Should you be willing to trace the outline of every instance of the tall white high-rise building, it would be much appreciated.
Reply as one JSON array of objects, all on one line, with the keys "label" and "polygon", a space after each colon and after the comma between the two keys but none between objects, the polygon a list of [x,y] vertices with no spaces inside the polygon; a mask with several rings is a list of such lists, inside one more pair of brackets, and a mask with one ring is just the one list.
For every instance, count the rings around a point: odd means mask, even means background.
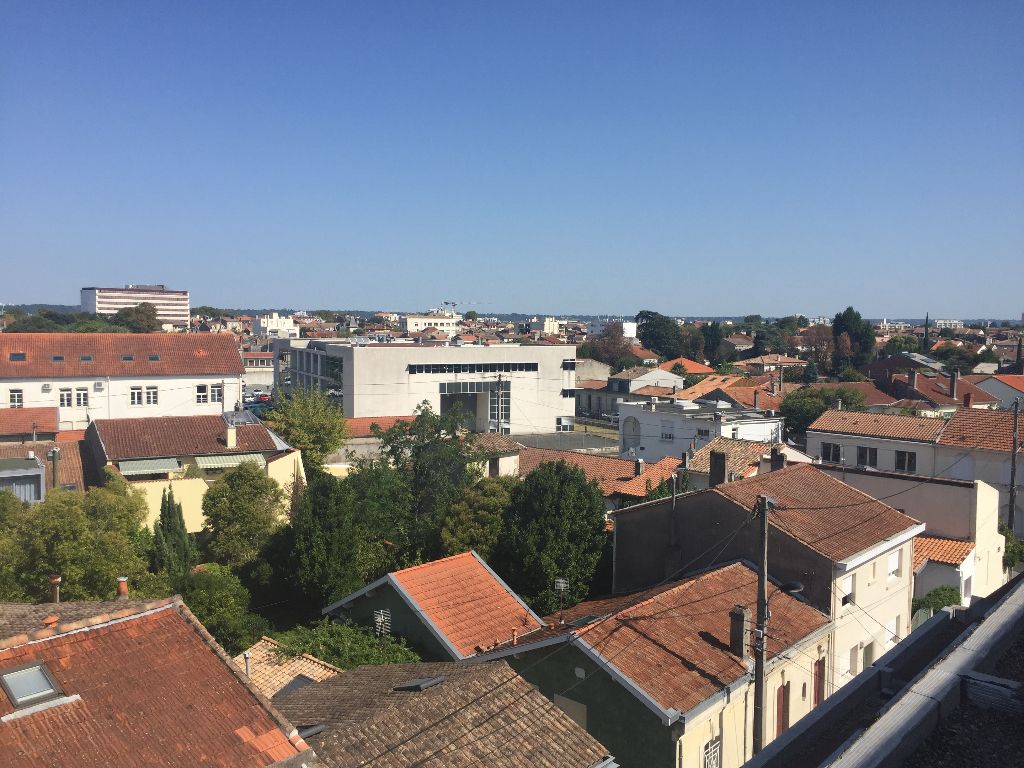
[{"label": "tall white high-rise building", "polygon": [[122,309],[134,307],[144,303],[151,303],[156,307],[158,319],[163,323],[179,326],[187,326],[190,318],[190,298],[189,291],[169,290],[163,285],[126,284],[123,288],[109,288],[89,287],[81,289],[81,311],[101,315],[112,315]]}]

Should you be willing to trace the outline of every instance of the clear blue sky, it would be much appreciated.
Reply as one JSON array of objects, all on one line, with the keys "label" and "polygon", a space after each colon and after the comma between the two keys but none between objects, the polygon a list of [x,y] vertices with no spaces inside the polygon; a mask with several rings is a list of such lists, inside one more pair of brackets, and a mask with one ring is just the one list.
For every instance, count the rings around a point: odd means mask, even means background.
[{"label": "clear blue sky", "polygon": [[1021,316],[1024,262],[1024,3],[1018,2],[594,2],[52,2],[4,0],[0,31],[0,301],[77,303],[80,286],[152,281],[190,289],[196,304],[417,310],[455,299],[486,312],[630,313],[645,307],[673,314],[833,313],[851,303],[868,316]]}]

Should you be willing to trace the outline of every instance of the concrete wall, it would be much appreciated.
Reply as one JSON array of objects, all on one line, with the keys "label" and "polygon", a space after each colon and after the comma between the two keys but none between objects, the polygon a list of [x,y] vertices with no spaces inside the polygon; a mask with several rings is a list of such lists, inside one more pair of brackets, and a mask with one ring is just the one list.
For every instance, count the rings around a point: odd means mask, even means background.
[{"label": "concrete wall", "polygon": [[937,466],[936,445],[929,443],[824,433],[808,430],[806,453],[812,457],[823,457],[822,442],[837,444],[841,446],[841,464],[852,467],[857,466],[857,447],[862,446],[877,449],[877,470],[892,472],[896,472],[896,450],[916,452],[916,474],[930,476],[936,475],[950,477],[954,476],[935,469],[945,466],[940,461]]},{"label": "concrete wall", "polygon": [[159,517],[162,494],[169,487],[173,490],[176,502],[180,502],[187,531],[193,533],[200,531],[204,527],[205,521],[202,509],[202,500],[208,487],[207,482],[200,478],[180,478],[182,479],[164,480],[130,481],[130,486],[144,494],[149,511],[146,523],[151,529]]},{"label": "concrete wall", "polygon": [[[1010,456],[1009,452],[981,450],[962,450],[951,446],[937,445],[935,449],[935,462],[944,476],[968,480],[980,480],[997,489],[999,494],[999,511],[1000,519],[1006,521],[1007,517],[1009,497]],[[1018,509],[1015,518],[1015,531],[1018,536],[1024,536],[1024,514],[1020,513],[1024,505],[1020,492],[1018,492]],[[1018,483],[1022,482],[1024,470],[1018,463]]]}]

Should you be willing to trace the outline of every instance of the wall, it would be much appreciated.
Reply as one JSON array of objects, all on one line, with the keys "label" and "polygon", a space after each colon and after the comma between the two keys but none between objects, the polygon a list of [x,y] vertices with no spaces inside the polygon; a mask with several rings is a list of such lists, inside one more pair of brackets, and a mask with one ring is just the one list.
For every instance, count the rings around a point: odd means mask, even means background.
[{"label": "wall", "polygon": [[[186,416],[219,414],[241,401],[241,377],[208,376],[112,378],[97,376],[89,379],[27,379],[20,381],[7,380],[0,384],[0,400],[7,403],[9,390],[19,388],[23,391],[24,407],[58,407],[61,430],[85,429],[92,420],[113,418],[141,418],[163,416]],[[201,404],[196,402],[196,385],[223,384],[224,388],[223,402]],[[158,404],[133,406],[130,399],[131,387],[142,386],[145,399],[145,386],[158,386]],[[76,389],[84,388],[88,394],[88,407],[75,407]],[[72,407],[59,407],[61,389],[71,389]],[[43,392],[44,384],[50,385],[50,391]]]},{"label": "wall", "polygon": [[[973,449],[964,450],[944,445],[936,445],[935,450],[935,462],[945,476],[968,480],[980,480],[997,489],[999,493],[1000,520],[1006,521],[1009,499],[1010,452]],[[1018,491],[1018,509],[1015,519],[1015,531],[1018,536],[1024,536],[1024,514],[1020,513],[1024,504]],[[1024,463],[1018,460],[1018,484],[1024,476]]]},{"label": "wall", "polygon": [[993,377],[978,382],[977,386],[989,394],[999,399],[1001,408],[1006,409],[1012,409],[1015,397],[1021,397],[1022,393],[999,380]]},{"label": "wall", "polygon": [[181,503],[186,530],[191,533],[199,532],[204,526],[205,520],[202,510],[202,499],[208,487],[206,481],[200,478],[181,478],[183,479],[163,480],[130,481],[128,485],[144,494],[149,511],[146,524],[151,528],[159,518],[162,494],[169,487],[173,490],[176,502]]},{"label": "wall", "polygon": [[945,466],[937,457],[935,445],[928,443],[825,433],[808,430],[806,453],[813,457],[822,457],[821,442],[840,444],[842,464],[849,466],[857,466],[857,446],[873,447],[877,449],[877,469],[890,472],[896,472],[896,450],[916,452],[916,474],[930,476],[953,476],[941,471],[936,472],[936,461],[940,469]]},{"label": "wall", "polygon": [[300,451],[293,450],[275,459],[267,461],[266,474],[278,483],[284,491],[287,497],[297,476],[305,483],[306,479]]},{"label": "wall", "polygon": [[452,655],[443,644],[439,642],[417,613],[413,611],[405,601],[390,584],[385,584],[370,595],[364,595],[356,600],[348,609],[338,609],[337,614],[344,614],[356,623],[368,627],[374,627],[374,610],[389,609],[391,612],[391,635],[405,638],[409,645],[419,653],[425,661],[455,661],[459,658]]}]

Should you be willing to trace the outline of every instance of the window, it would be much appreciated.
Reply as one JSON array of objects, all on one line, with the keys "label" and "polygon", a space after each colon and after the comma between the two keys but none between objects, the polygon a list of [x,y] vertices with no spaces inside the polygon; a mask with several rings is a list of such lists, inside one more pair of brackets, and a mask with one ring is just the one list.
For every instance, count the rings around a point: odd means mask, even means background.
[{"label": "window", "polygon": [[851,575],[846,577],[841,581],[840,586],[842,596],[841,603],[844,606],[855,602],[855,575]]},{"label": "window", "polygon": [[89,403],[88,388],[76,388],[76,407],[88,407]]},{"label": "window", "polygon": [[200,404],[209,402],[208,385],[196,385],[196,403],[200,403]]},{"label": "window", "polygon": [[897,614],[892,620],[886,623],[885,627],[887,636],[885,638],[886,649],[894,645],[899,642],[900,616]]},{"label": "window", "polygon": [[374,610],[373,618],[374,622],[374,632],[379,637],[390,634],[391,630],[391,613],[389,609]]},{"label": "window", "polygon": [[858,446],[857,449],[857,465],[862,466],[877,467],[877,448],[872,447]]},{"label": "window", "polygon": [[69,388],[59,389],[59,407],[72,407],[72,390]]},{"label": "window", "polygon": [[698,438],[704,438],[709,437],[710,433],[709,429],[697,429],[697,434]]},{"label": "window", "polygon": [[158,405],[158,386],[146,386],[145,401],[146,405]]},{"label": "window", "polygon": [[143,403],[143,391],[141,386],[134,386],[130,388],[130,405],[135,406],[141,406]]},{"label": "window", "polygon": [[826,662],[825,658],[820,658],[814,663],[813,674],[814,700],[814,706],[818,705],[825,699],[825,668]]},{"label": "window", "polygon": [[574,431],[574,419],[567,417],[558,417],[556,420],[556,432],[569,432]]},{"label": "window", "polygon": [[16,409],[23,407],[23,390],[19,389],[11,389],[9,392],[9,406]]},{"label": "window", "polygon": [[64,362],[65,358],[64,355],[53,355],[52,358],[52,362]]},{"label": "window", "polygon": [[717,737],[704,744],[703,750],[703,757],[702,768],[721,768],[721,745],[722,747],[721,737]]},{"label": "window", "polygon": [[157,354],[152,354],[148,356],[148,361],[153,362],[161,361],[160,360],[160,356]]},{"label": "window", "polygon": [[126,354],[121,356],[121,360],[127,362],[134,361],[134,355],[128,354]]},{"label": "window", "polygon": [[790,683],[787,682],[777,688],[776,717],[776,737],[780,737],[789,728],[790,722]]},{"label": "window", "polygon": [[670,442],[674,440],[674,423],[670,420],[661,420],[661,440],[663,441]]},{"label": "window", "polygon": [[904,451],[897,450],[896,455],[895,466],[897,471],[912,472],[916,472],[916,452]]},{"label": "window", "polygon": [[851,647],[849,652],[848,667],[849,675],[854,676],[858,674],[861,657],[861,649],[859,644],[858,644]]},{"label": "window", "polygon": [[888,564],[887,573],[889,580],[899,578],[900,574],[901,556],[903,550],[897,550],[897,551],[890,553],[888,557]]},{"label": "window", "polygon": [[9,355],[9,361],[14,362],[20,362],[26,360],[26,353],[22,352],[11,352]]},{"label": "window", "polygon": [[215,384],[210,386],[210,402],[218,403],[223,401],[223,384]]},{"label": "window", "polygon": [[84,355],[80,355],[80,362],[92,362],[93,360],[93,356],[88,354],[82,354]]},{"label": "window", "polygon": [[841,463],[841,453],[839,444],[823,442],[821,446],[822,456],[822,460],[827,463]]},{"label": "window", "polygon": [[22,668],[10,670],[0,673],[0,683],[11,702],[16,709],[25,707],[58,697],[62,692],[56,682],[43,664],[34,664]]}]

